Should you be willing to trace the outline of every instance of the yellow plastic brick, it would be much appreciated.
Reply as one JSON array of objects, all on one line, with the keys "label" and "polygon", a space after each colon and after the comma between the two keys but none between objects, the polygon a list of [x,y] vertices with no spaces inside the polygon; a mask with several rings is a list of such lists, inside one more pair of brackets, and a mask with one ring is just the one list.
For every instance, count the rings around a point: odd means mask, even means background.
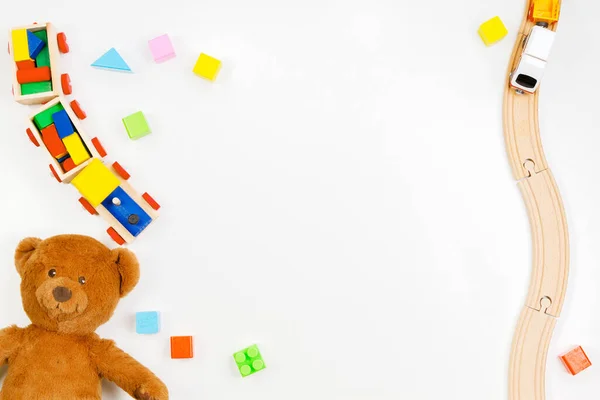
[{"label": "yellow plastic brick", "polygon": [[496,43],[505,37],[508,33],[508,31],[500,18],[497,16],[483,23],[480,27],[478,32],[480,36],[486,45],[486,46],[490,46]]},{"label": "yellow plastic brick", "polygon": [[90,156],[79,135],[77,132],[76,132],[68,136],[63,139],[63,142],[67,150],[73,161],[77,166],[88,160]]},{"label": "yellow plastic brick", "polygon": [[12,50],[15,63],[16,62],[30,60],[30,56],[27,35],[27,30],[23,29],[16,30],[12,30]]},{"label": "yellow plastic brick", "polygon": [[120,181],[99,159],[94,158],[71,182],[85,199],[94,207],[99,206],[116,188],[120,186]]},{"label": "yellow plastic brick", "polygon": [[205,54],[201,53],[194,67],[193,72],[197,75],[214,82],[221,67],[221,61]]}]

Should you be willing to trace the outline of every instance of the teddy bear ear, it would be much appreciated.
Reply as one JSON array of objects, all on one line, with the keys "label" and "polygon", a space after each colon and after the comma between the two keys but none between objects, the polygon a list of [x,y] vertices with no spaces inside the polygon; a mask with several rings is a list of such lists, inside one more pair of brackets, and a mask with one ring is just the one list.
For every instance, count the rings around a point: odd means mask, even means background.
[{"label": "teddy bear ear", "polygon": [[15,258],[15,265],[18,272],[21,277],[24,275],[25,269],[25,265],[39,245],[42,241],[41,239],[33,237],[29,237],[22,240],[17,247],[14,258]]},{"label": "teddy bear ear", "polygon": [[121,284],[120,291],[121,297],[124,297],[133,290],[139,281],[140,275],[139,263],[134,253],[124,248],[118,248],[111,251],[115,258],[115,263],[118,269],[121,279]]}]

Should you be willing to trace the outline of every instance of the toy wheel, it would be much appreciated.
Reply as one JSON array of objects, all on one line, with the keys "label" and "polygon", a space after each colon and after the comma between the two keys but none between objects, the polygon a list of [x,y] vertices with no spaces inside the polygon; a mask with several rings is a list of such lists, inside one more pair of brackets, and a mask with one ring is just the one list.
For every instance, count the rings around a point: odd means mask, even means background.
[{"label": "toy wheel", "polygon": [[96,149],[100,156],[100,157],[104,158],[107,154],[107,153],[101,143],[97,137],[92,139],[92,143]]},{"label": "toy wheel", "polygon": [[69,74],[62,74],[61,77],[61,84],[63,92],[64,95],[68,95],[72,94],[72,89],[71,80]]},{"label": "toy wheel", "polygon": [[86,210],[92,215],[97,215],[98,213],[92,205],[83,197],[82,196],[79,200],[80,203],[83,207]]},{"label": "toy wheel", "polygon": [[87,118],[87,114],[86,113],[81,107],[78,101],[74,100],[69,104],[77,117],[81,120],[83,120]]},{"label": "toy wheel", "polygon": [[152,208],[155,210],[159,210],[160,208],[160,206],[147,192],[143,194],[142,197],[148,204]]},{"label": "toy wheel", "polygon": [[26,132],[29,139],[36,147],[40,147],[40,145],[38,141],[30,128],[27,128]]},{"label": "toy wheel", "polygon": [[126,181],[130,178],[130,174],[117,162],[113,162],[112,166],[115,171],[122,179]]},{"label": "toy wheel", "polygon": [[58,47],[60,52],[64,54],[68,53],[70,50],[65,33],[61,32],[57,36]]},{"label": "toy wheel", "polygon": [[7,42],[7,51],[9,55],[11,54],[10,49],[10,42]]},{"label": "toy wheel", "polygon": [[55,169],[53,165],[50,164],[49,167],[52,173],[56,180],[60,183],[62,183],[62,181]]},{"label": "toy wheel", "polygon": [[107,229],[107,232],[112,239],[119,245],[123,245],[125,244],[125,240],[119,235],[113,227],[111,227]]}]

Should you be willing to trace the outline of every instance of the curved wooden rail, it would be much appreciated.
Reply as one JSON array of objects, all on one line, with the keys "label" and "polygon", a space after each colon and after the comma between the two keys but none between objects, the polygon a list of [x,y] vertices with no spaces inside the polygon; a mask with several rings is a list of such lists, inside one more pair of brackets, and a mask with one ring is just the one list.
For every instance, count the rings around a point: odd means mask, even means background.
[{"label": "curved wooden rail", "polygon": [[[547,354],[555,324],[561,312],[566,292],[569,267],[569,245],[567,224],[561,197],[551,172],[548,167],[540,138],[538,116],[538,91],[534,94],[519,94],[509,86],[510,75],[519,61],[525,39],[535,24],[528,19],[528,12],[533,0],[528,0],[525,14],[510,61],[505,88],[503,117],[505,140],[509,161],[527,207],[531,226],[533,247],[533,265],[529,292],[514,336],[509,367],[509,400],[545,400],[545,371]],[[549,29],[556,30],[556,23],[549,26]]]}]

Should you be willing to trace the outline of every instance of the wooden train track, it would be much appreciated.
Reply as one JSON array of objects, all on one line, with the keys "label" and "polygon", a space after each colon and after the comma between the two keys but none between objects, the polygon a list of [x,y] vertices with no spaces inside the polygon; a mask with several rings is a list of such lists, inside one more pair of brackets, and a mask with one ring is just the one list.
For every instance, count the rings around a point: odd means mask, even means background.
[{"label": "wooden train track", "polygon": [[[561,312],[566,292],[569,268],[569,245],[567,224],[561,197],[554,179],[546,161],[540,137],[538,118],[538,91],[534,94],[518,94],[509,84],[509,74],[516,67],[523,49],[524,40],[535,24],[527,17],[533,0],[528,0],[525,14],[510,61],[505,88],[503,114],[505,141],[511,167],[526,204],[530,220],[533,246],[533,264],[529,292],[513,340],[509,370],[509,400],[545,400],[545,379],[546,359],[553,331]],[[548,28],[556,31],[557,23],[552,23]]]}]

